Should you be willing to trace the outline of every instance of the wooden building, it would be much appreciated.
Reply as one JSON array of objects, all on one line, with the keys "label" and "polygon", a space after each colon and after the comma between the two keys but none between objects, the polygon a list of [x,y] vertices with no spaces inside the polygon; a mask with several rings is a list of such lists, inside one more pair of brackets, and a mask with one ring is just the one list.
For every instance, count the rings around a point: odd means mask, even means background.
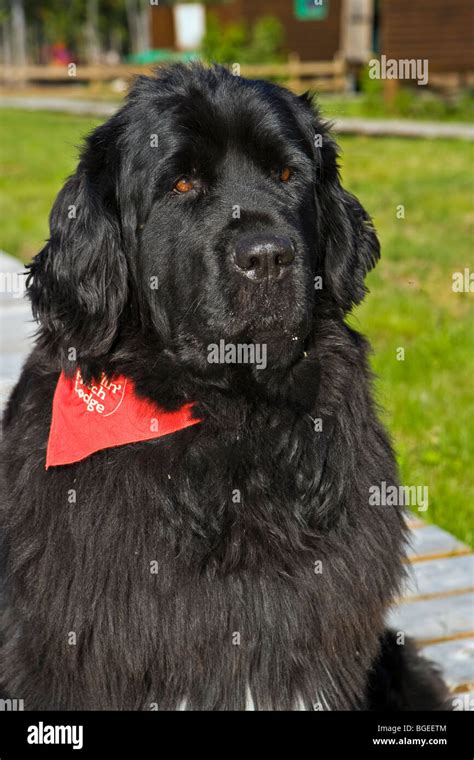
[{"label": "wooden building", "polygon": [[380,51],[389,58],[400,59],[428,59],[430,73],[466,73],[474,71],[474,0],[382,0],[380,22]]},{"label": "wooden building", "polygon": [[[222,2],[214,2],[210,0],[206,5],[206,13],[213,13],[223,25],[243,21],[251,26],[259,17],[271,15],[279,19],[285,31],[285,46],[287,54],[296,53],[302,60],[315,61],[328,61],[343,54],[347,59],[366,60],[372,48],[372,36],[373,0],[320,0],[320,5],[315,5],[314,0],[230,0]],[[171,6],[165,6],[152,7],[152,47],[157,48],[166,48],[177,49],[176,9]]]},{"label": "wooden building", "polygon": [[287,53],[297,53],[302,60],[331,60],[340,52],[342,9],[344,0],[330,0],[321,6],[320,18],[309,18],[304,20],[297,17],[297,4],[290,0],[234,0],[217,7],[212,8],[212,12],[223,22],[232,22],[244,20],[250,24],[254,23],[259,17],[271,15],[279,19],[285,31],[285,45]]},{"label": "wooden building", "polygon": [[[214,13],[222,23],[244,22],[250,24],[260,17],[270,15],[279,18],[285,31],[285,47],[288,54],[295,53],[304,61],[327,61],[337,57],[354,64],[362,64],[375,54],[397,59],[428,59],[431,73],[461,73],[474,71],[473,47],[474,11],[474,0],[317,0],[252,0],[208,0],[203,7],[203,13]],[[176,28],[177,10],[172,5],[164,6],[160,3],[159,7],[152,7],[152,48],[179,49],[179,35]]]}]

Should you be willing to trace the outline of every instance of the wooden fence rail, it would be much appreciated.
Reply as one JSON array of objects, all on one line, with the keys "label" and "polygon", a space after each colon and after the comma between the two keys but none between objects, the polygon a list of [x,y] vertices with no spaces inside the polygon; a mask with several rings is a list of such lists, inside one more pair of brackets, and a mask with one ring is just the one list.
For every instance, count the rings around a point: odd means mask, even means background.
[{"label": "wooden fence rail", "polygon": [[[55,65],[34,65],[22,67],[5,65],[0,65],[0,82],[4,85],[18,85],[26,83],[62,83],[78,81],[91,83],[108,82],[119,79],[129,80],[139,74],[149,74],[160,64],[139,66],[126,64],[112,65],[80,65],[70,64],[65,66]],[[239,73],[243,76],[252,78],[275,79],[281,80],[292,89],[299,91],[314,87],[319,90],[336,91],[344,91],[347,87],[345,63],[342,59],[335,59],[331,61],[303,62],[294,56],[290,56],[287,63],[252,65],[241,65]]]}]

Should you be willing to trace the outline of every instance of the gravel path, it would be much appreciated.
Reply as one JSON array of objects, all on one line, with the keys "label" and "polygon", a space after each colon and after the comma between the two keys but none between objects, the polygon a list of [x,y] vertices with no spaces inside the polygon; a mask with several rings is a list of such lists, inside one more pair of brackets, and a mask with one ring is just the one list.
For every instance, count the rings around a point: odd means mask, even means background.
[{"label": "gravel path", "polygon": [[[431,139],[437,138],[474,140],[474,125],[459,123],[430,122],[400,119],[337,118],[333,120],[335,133],[360,134],[378,136],[392,136],[426,138]],[[9,108],[18,108],[28,110],[45,110],[107,117],[112,115],[118,108],[118,103],[55,97],[13,96],[3,96],[0,101],[0,107]]]}]

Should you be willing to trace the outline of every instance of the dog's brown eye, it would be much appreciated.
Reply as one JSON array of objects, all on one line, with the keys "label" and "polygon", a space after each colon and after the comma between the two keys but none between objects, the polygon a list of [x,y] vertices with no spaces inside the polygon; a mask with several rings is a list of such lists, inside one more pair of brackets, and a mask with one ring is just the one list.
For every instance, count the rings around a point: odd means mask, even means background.
[{"label": "dog's brown eye", "polygon": [[173,189],[178,193],[186,193],[190,191],[194,188],[194,183],[190,180],[183,178],[176,182]]},{"label": "dog's brown eye", "polygon": [[284,167],[280,172],[279,174],[279,178],[281,182],[288,182],[292,175],[292,170],[288,167]]}]

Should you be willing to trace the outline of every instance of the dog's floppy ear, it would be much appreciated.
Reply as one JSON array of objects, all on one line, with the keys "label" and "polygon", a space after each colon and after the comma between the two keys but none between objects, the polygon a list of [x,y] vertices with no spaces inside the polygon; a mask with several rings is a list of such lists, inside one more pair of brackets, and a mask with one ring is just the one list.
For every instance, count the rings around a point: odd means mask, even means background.
[{"label": "dog's floppy ear", "polygon": [[366,274],[374,267],[380,256],[380,245],[371,219],[356,197],[342,188],[337,171],[322,184],[322,193],[320,197],[321,211],[320,229],[324,260],[323,269],[323,277],[325,285],[330,291],[337,304],[346,312],[362,301],[367,290],[364,282]]},{"label": "dog's floppy ear", "polygon": [[380,256],[380,245],[370,217],[355,196],[345,190],[341,185],[338,167],[338,149],[330,133],[331,125],[322,120],[317,106],[308,92],[299,98],[310,124],[311,139],[315,164],[315,197],[318,214],[318,269],[323,278],[323,287],[328,290],[332,298],[345,313],[362,300],[366,292],[364,281],[366,275],[375,265]]},{"label": "dog's floppy ear", "polygon": [[114,163],[107,147],[111,135],[104,132],[105,124],[90,136],[76,172],[66,183],[58,195],[50,215],[50,240],[29,266],[27,285],[34,315],[40,322],[40,341],[61,358],[63,368],[71,371],[77,366],[84,366],[106,354],[115,338],[121,313],[127,301],[127,266],[121,243],[121,232],[114,187]]}]

